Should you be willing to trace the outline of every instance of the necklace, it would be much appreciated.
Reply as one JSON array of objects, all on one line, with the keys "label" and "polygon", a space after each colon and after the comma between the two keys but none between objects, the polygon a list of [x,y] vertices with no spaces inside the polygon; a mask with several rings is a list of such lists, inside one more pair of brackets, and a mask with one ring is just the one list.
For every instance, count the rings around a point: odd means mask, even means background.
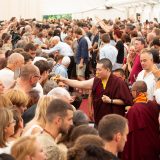
[{"label": "necklace", "polygon": [[5,68],[7,68],[7,69],[12,71],[12,69],[11,68],[6,66]]},{"label": "necklace", "polygon": [[53,135],[48,131],[45,129],[43,129],[43,131],[50,135],[53,139],[55,139]]}]

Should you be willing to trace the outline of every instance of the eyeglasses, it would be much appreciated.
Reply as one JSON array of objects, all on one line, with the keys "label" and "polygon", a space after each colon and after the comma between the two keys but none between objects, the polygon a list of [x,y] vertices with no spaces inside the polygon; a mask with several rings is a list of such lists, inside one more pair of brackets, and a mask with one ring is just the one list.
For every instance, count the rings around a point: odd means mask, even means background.
[{"label": "eyeglasses", "polygon": [[42,77],[39,75],[33,75],[33,77],[36,77],[40,79]]}]

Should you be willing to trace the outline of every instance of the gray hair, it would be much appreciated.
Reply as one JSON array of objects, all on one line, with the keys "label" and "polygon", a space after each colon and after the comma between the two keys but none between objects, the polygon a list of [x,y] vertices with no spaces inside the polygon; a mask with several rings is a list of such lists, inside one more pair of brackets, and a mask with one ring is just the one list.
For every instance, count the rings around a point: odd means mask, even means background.
[{"label": "gray hair", "polygon": [[69,57],[68,56],[64,56],[62,59],[62,60],[61,64],[65,66],[69,65],[71,61]]},{"label": "gray hair", "polygon": [[8,59],[7,63],[10,64],[14,64],[18,62],[16,61],[23,60],[24,60],[24,58],[21,54],[17,53],[15,53],[11,54],[8,58]]},{"label": "gray hair", "polygon": [[56,87],[50,91],[47,95],[52,96],[54,96],[58,98],[62,98],[62,97],[68,100],[72,99],[71,98],[70,93],[64,88],[60,87]]}]

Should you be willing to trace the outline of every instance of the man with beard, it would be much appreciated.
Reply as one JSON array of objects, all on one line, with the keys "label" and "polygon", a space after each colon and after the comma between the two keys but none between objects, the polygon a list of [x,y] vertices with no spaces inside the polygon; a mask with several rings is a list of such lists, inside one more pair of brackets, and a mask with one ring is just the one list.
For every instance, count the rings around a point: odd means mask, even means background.
[{"label": "man with beard", "polygon": [[72,118],[73,120],[73,111],[71,105],[62,100],[58,99],[54,99],[49,105],[46,112],[46,125],[42,133],[38,136],[38,140],[42,145],[47,157],[47,159],[45,160],[61,160],[66,159],[66,152],[65,152],[56,144],[56,140],[60,133],[61,134],[67,134],[69,130],[73,123]]},{"label": "man with beard", "polygon": [[36,65],[31,64],[28,64],[24,65],[21,69],[20,74],[19,72],[19,76],[16,81],[14,88],[17,88],[22,90],[27,94],[35,87],[40,78],[40,72],[38,68],[39,67],[34,66]]}]

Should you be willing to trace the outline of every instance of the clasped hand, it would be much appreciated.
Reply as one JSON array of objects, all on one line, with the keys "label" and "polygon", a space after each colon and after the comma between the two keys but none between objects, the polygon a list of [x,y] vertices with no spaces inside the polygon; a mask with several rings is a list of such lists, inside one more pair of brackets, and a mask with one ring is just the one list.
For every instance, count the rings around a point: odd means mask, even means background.
[{"label": "clasped hand", "polygon": [[111,103],[111,98],[107,97],[109,96],[103,95],[102,97],[102,101],[105,103]]}]

